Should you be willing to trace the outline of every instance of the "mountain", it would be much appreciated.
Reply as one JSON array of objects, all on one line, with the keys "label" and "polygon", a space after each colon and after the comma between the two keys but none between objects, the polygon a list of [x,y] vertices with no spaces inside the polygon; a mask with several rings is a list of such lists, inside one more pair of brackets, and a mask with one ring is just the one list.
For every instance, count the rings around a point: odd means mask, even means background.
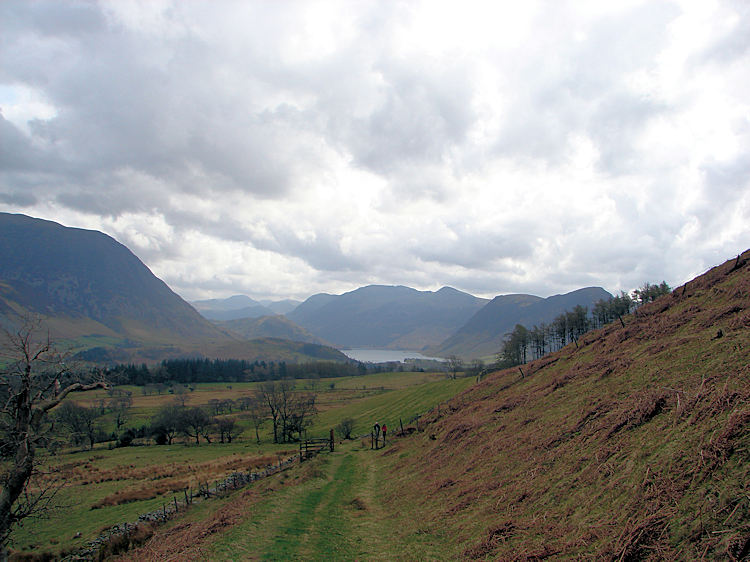
[{"label": "mountain", "polygon": [[246,341],[232,335],[208,321],[160,280],[126,247],[101,232],[65,227],[57,223],[15,214],[0,213],[0,327],[9,328],[20,324],[29,316],[39,316],[43,327],[58,344],[84,360],[105,362],[158,361],[166,357],[191,355],[223,358],[281,360],[311,360],[317,358],[348,360],[343,354],[332,348],[307,342],[297,342],[268,338]]},{"label": "mountain", "polygon": [[305,329],[299,326],[283,315],[273,315],[256,318],[246,318],[217,322],[220,327],[235,334],[244,339],[265,338],[280,338],[293,341],[329,345],[323,340],[315,336]]},{"label": "mountain", "polygon": [[127,248],[110,237],[100,232],[65,227],[53,222],[12,214],[0,213],[0,312],[6,324],[17,320],[25,314],[34,313],[45,317],[54,337],[73,338],[84,336],[110,337],[157,344],[189,343],[227,340],[228,336],[202,317],[158,278]]},{"label": "mountain", "polygon": [[500,349],[505,334],[511,332],[517,323],[529,328],[542,323],[549,323],[558,315],[579,305],[590,308],[599,300],[612,298],[611,294],[599,287],[588,287],[565,294],[543,298],[530,295],[518,294],[504,295],[496,297],[481,309],[462,327],[438,346],[430,350],[430,353],[446,356],[454,354],[465,357],[479,357],[496,354]]},{"label": "mountain", "polygon": [[371,285],[340,295],[319,294],[312,296],[287,315],[293,321],[319,337],[340,347],[359,347],[405,349],[421,349],[428,345],[434,345],[444,340],[481,308],[487,301],[445,286],[437,292],[421,291],[402,286],[387,286]]},{"label": "mountain", "polygon": [[212,299],[195,301],[191,303],[201,315],[207,319],[215,321],[225,321],[246,318],[256,318],[275,314],[271,309],[245,295],[236,295],[225,299]]},{"label": "mountain", "polygon": [[380,488],[387,513],[400,514],[399,531],[388,540],[409,545],[416,535],[430,537],[443,547],[441,559],[524,560],[746,560],[750,555],[750,362],[750,249],[626,317],[580,338],[577,343],[522,367],[493,373],[439,408],[426,412],[412,436],[393,440],[380,458],[379,473],[391,475]]}]

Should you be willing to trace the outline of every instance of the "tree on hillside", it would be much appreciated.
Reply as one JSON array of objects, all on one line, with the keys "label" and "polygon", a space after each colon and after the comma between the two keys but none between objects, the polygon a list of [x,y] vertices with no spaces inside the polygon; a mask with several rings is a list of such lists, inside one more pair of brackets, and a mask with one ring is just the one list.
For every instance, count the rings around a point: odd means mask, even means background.
[{"label": "tree on hillside", "polygon": [[638,303],[639,306],[654,301],[663,295],[671,293],[671,287],[663,280],[659,285],[651,284],[647,282],[641,287],[633,291],[633,300]]},{"label": "tree on hillside", "polygon": [[0,347],[0,432],[0,456],[3,460],[0,471],[0,559],[7,559],[7,546],[12,528],[24,519],[45,509],[55,490],[47,488],[31,488],[29,484],[35,473],[38,448],[45,446],[50,436],[51,428],[48,418],[50,411],[57,406],[72,392],[106,388],[106,384],[102,381],[86,384],[71,381],[71,376],[62,356],[52,346],[48,337],[40,341],[35,337],[38,332],[39,322],[27,321],[18,329],[12,332],[5,332],[5,340]]}]

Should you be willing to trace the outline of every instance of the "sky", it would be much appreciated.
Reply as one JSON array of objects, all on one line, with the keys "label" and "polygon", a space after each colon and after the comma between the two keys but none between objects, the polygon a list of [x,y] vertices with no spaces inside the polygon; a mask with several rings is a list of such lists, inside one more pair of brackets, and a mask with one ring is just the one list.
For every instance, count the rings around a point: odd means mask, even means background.
[{"label": "sky", "polygon": [[125,245],[177,293],[190,300],[245,294],[255,298],[305,298],[320,291],[337,294],[368,284],[407,285],[424,291],[449,286],[483,297],[519,292],[547,296],[596,285],[612,292],[664,280],[674,287],[750,247],[750,5],[747,1],[469,1],[141,1],[0,1],[0,209],[107,233]]}]

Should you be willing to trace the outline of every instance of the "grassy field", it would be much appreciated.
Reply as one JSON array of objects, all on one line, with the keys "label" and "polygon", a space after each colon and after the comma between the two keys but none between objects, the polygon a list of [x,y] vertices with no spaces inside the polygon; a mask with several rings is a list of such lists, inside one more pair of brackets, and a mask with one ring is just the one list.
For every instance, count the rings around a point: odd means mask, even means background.
[{"label": "grassy field", "polygon": [[[247,428],[241,438],[231,443],[194,444],[181,442],[168,446],[145,445],[112,449],[106,444],[99,443],[92,451],[67,450],[45,458],[43,474],[37,482],[40,486],[60,486],[53,503],[60,508],[52,511],[48,519],[28,521],[13,533],[14,549],[18,551],[59,553],[80,547],[103,530],[116,524],[136,520],[139,514],[159,509],[174,498],[183,499],[186,487],[195,490],[201,483],[218,480],[238,470],[245,471],[270,464],[298,452],[295,444],[271,444],[271,423],[266,423],[261,430],[261,445],[256,444],[254,432]],[[355,418],[355,433],[365,433],[376,421],[387,422],[394,431],[400,418],[406,423],[416,415],[427,411],[468,386],[474,380],[469,378],[449,379],[442,373],[383,373],[354,377],[295,381],[297,391],[316,392],[320,412],[309,430],[308,435],[325,435],[345,417]],[[186,405],[204,406],[211,400],[237,399],[254,391],[258,383],[193,384],[194,391],[188,393]],[[158,408],[175,400],[170,393],[144,395],[139,387],[118,387],[123,391],[130,391],[133,402],[127,426],[135,427],[147,423]],[[74,397],[79,404],[94,405],[109,398],[104,390]],[[112,419],[106,416],[101,420],[107,432],[114,428]],[[248,425],[240,411],[232,414],[241,424]]]}]

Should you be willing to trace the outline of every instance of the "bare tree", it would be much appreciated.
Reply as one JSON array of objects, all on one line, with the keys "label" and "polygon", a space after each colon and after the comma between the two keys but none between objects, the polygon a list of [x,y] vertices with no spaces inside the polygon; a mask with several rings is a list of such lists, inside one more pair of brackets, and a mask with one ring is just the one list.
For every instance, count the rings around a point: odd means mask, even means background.
[{"label": "bare tree", "polygon": [[70,434],[71,439],[75,445],[80,445],[84,446],[88,441],[88,448],[93,449],[99,429],[96,421],[100,415],[100,409],[83,406],[70,401],[65,401],[59,408],[55,410],[55,417],[63,427],[67,428]]},{"label": "bare tree", "polygon": [[151,420],[151,432],[158,444],[166,444],[171,445],[174,438],[180,429],[179,422],[180,413],[182,408],[175,404],[168,404],[161,407],[156,414]]},{"label": "bare tree", "polygon": [[260,394],[264,403],[270,414],[273,425],[273,443],[280,443],[279,426],[280,418],[284,401],[284,388],[286,381],[270,381],[263,383],[260,387]]},{"label": "bare tree", "polygon": [[194,437],[198,446],[199,439],[202,435],[210,444],[210,435],[207,431],[213,423],[213,419],[201,407],[181,408],[178,418],[178,426],[180,431],[188,437]]},{"label": "bare tree", "polygon": [[12,528],[15,524],[47,507],[53,491],[49,488],[31,492],[28,486],[37,466],[37,449],[45,445],[51,430],[47,418],[50,411],[72,392],[107,387],[103,381],[86,384],[75,382],[64,383],[70,380],[70,374],[62,356],[56,352],[48,338],[39,342],[35,336],[38,332],[39,321],[26,321],[20,328],[13,332],[5,331],[5,343],[0,350],[0,393],[0,454],[5,460],[0,471],[0,559],[7,559],[7,546]]},{"label": "bare tree", "polygon": [[127,422],[129,417],[130,409],[132,405],[132,394],[128,392],[114,396],[109,402],[108,405],[114,416],[115,424],[118,432]]},{"label": "bare tree", "polygon": [[188,394],[188,388],[180,384],[176,384],[172,386],[172,391],[175,397],[175,401],[184,407],[186,404],[189,397]]},{"label": "bare tree", "polygon": [[452,375],[452,379],[456,379],[458,371],[462,370],[464,365],[462,359],[455,355],[451,355],[446,359],[448,368]]},{"label": "bare tree", "polygon": [[220,436],[220,443],[230,443],[241,434],[242,430],[239,426],[236,425],[236,420],[231,417],[221,417],[216,419],[216,426]]},{"label": "bare tree", "polygon": [[302,440],[302,434],[311,423],[313,417],[317,412],[316,403],[316,394],[312,393],[297,393],[289,395],[285,409],[286,415],[284,419],[284,427],[285,441],[293,441],[295,432]]},{"label": "bare tree", "polygon": [[241,398],[241,403],[247,411],[247,417],[251,422],[255,430],[256,442],[260,445],[259,429],[267,419],[266,414],[266,407],[262,393],[256,392],[249,396]]}]

